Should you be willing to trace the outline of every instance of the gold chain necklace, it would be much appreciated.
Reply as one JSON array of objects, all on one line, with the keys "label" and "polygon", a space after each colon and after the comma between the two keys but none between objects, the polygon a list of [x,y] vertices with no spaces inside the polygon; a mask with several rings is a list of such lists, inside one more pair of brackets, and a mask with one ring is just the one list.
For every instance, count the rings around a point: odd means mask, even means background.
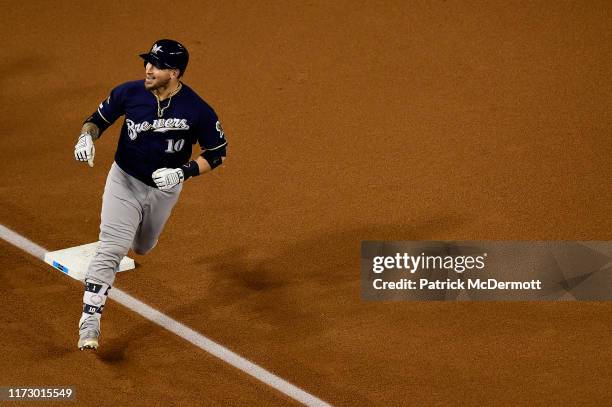
[{"label": "gold chain necklace", "polygon": [[178,86],[177,87],[174,91],[170,93],[168,103],[166,107],[162,108],[161,107],[159,96],[158,97],[157,92],[154,93],[157,103],[157,113],[159,118],[163,117],[163,114],[166,109],[170,106],[172,97],[181,89],[182,85],[183,84],[179,82]]}]

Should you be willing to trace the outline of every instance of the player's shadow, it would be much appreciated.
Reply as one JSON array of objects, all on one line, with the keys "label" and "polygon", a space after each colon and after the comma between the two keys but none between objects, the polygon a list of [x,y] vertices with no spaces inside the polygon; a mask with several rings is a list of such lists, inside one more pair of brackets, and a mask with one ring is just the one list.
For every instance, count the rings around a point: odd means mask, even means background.
[{"label": "player's shadow", "polygon": [[98,358],[105,363],[111,365],[121,365],[128,362],[126,354],[128,347],[132,344],[136,344],[143,341],[148,336],[164,333],[164,329],[148,321],[146,322],[140,322],[132,327],[126,332],[114,338],[107,338],[101,337],[100,347],[97,353]]},{"label": "player's shadow", "polygon": [[329,281],[341,277],[347,277],[359,280],[359,271],[353,267],[359,265],[361,242],[367,240],[439,240],[441,235],[445,235],[445,240],[455,240],[461,237],[454,234],[468,220],[456,215],[446,215],[428,219],[419,224],[403,225],[374,225],[324,233],[305,240],[278,244],[276,250],[265,257],[254,260],[248,257],[249,248],[235,247],[215,255],[196,258],[193,262],[205,266],[206,271],[215,274],[217,282],[229,280],[231,286],[237,286],[237,294],[273,290],[284,287],[289,283],[301,278]]},{"label": "player's shadow", "polygon": [[145,335],[139,333],[138,328],[143,333],[145,329],[147,334],[152,332],[150,324],[143,323],[139,323],[125,334],[118,337],[106,340],[106,342],[102,337],[100,350],[97,353],[99,359],[108,364],[113,365],[120,365],[126,362],[126,353],[129,343],[137,341],[138,339],[142,339]]},{"label": "player's shadow", "polygon": [[320,331],[320,315],[313,306],[325,297],[336,296],[338,301],[359,299],[360,291],[353,288],[359,286],[360,276],[361,242],[365,240],[431,240],[446,235],[448,240],[459,238],[455,233],[469,220],[455,215],[442,215],[417,224],[403,225],[374,225],[324,233],[301,241],[279,243],[262,256],[253,257],[251,253],[255,248],[235,247],[215,255],[196,258],[192,261],[214,279],[205,300],[198,304],[199,308],[235,305],[245,314],[256,315],[257,319],[279,328],[296,330],[306,336],[313,335]]}]

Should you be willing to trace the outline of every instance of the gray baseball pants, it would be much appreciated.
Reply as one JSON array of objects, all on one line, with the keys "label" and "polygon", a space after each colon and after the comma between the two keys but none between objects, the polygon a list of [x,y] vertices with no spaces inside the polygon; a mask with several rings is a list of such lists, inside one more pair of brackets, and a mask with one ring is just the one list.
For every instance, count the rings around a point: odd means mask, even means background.
[{"label": "gray baseball pants", "polygon": [[145,184],[124,172],[117,164],[113,162],[107,178],[103,196],[99,241],[99,245],[85,275],[85,290],[83,300],[83,311],[79,324],[80,332],[95,330],[99,332],[101,315],[109,291],[113,284],[121,260],[131,247],[137,254],[144,255],[154,248],[169,216],[180,195],[182,183],[167,191],[163,191]]},{"label": "gray baseball pants", "polygon": [[100,243],[86,274],[86,279],[93,279],[112,286],[121,260],[131,247],[137,254],[144,255],[154,248],[169,216],[180,195],[182,183],[168,191],[163,191],[145,184],[124,172],[117,164],[113,162],[106,181],[103,198],[99,239]]}]

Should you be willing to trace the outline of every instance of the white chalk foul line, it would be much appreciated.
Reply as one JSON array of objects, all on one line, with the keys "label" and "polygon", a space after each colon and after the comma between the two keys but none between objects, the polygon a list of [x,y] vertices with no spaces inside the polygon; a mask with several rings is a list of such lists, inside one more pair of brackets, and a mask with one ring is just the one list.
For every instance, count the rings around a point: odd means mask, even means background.
[{"label": "white chalk foul line", "polygon": [[43,260],[45,254],[48,250],[42,247],[22,236],[0,224],[0,238],[41,260]]},{"label": "white chalk foul line", "polygon": [[[297,401],[307,406],[332,407],[328,403],[305,391],[219,344],[144,303],[121,290],[114,287],[109,293],[110,298],[145,318],[182,338],[203,350]],[[41,260],[43,260],[48,250],[0,224],[0,238]]]},{"label": "white chalk foul line", "polygon": [[323,401],[235,353],[186,326],[122,291],[114,287],[109,293],[109,297],[149,320],[182,338],[240,370],[296,400],[308,406],[331,406]]}]

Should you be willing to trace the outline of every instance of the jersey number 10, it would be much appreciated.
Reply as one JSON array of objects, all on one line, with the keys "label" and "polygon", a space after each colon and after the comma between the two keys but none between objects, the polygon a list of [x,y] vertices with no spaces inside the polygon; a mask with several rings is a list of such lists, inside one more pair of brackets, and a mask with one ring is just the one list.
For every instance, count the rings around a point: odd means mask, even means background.
[{"label": "jersey number 10", "polygon": [[185,139],[180,139],[176,141],[169,139],[165,140],[167,141],[168,145],[166,150],[164,151],[167,153],[174,153],[180,151],[183,147],[185,143]]}]

